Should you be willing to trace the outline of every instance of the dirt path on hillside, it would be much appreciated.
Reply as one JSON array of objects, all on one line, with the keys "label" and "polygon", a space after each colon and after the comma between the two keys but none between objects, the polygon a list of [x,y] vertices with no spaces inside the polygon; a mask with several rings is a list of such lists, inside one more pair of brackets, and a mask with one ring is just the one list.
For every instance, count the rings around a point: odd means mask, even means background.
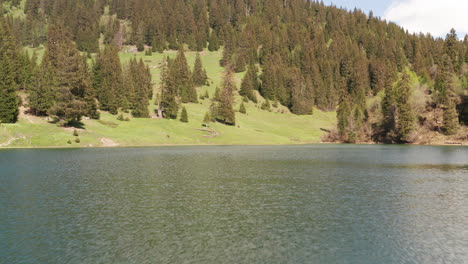
[{"label": "dirt path on hillside", "polygon": [[209,135],[204,135],[203,137],[213,138],[218,136],[221,134],[211,129],[205,129],[195,128],[193,129],[209,133]]},{"label": "dirt path on hillside", "polygon": [[34,116],[29,114],[26,114],[26,110],[28,110],[23,106],[20,107],[20,112],[19,117],[26,120],[30,123],[33,124],[37,124],[40,119],[40,118]]},{"label": "dirt path on hillside", "polygon": [[107,138],[101,138],[101,142],[104,147],[115,147],[120,145],[111,139]]},{"label": "dirt path on hillside", "polygon": [[21,139],[26,139],[26,137],[24,136],[20,137],[13,137],[9,139],[5,142],[0,144],[0,147],[4,147],[8,146],[14,142],[15,141]]}]

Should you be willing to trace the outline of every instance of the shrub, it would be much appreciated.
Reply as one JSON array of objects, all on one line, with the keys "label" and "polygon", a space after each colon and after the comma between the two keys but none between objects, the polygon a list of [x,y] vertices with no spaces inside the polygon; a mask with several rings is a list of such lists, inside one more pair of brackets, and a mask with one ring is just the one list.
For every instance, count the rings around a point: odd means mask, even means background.
[{"label": "shrub", "polygon": [[205,125],[211,122],[212,120],[212,119],[209,112],[206,112],[204,117],[203,122]]},{"label": "shrub", "polygon": [[130,118],[128,117],[124,117],[123,114],[120,114],[117,118],[117,120],[122,121],[130,121]]},{"label": "shrub", "polygon": [[183,107],[182,110],[180,120],[181,122],[188,123],[188,116],[187,111],[185,107]]},{"label": "shrub", "polygon": [[246,109],[243,102],[242,102],[240,106],[239,112],[243,114],[246,114],[246,112],[247,114]]},{"label": "shrub", "polygon": [[271,110],[271,106],[269,101],[268,99],[261,105],[261,109],[264,110],[272,111]]},{"label": "shrub", "polygon": [[274,108],[278,108],[279,104],[278,100],[276,98],[272,105]]}]

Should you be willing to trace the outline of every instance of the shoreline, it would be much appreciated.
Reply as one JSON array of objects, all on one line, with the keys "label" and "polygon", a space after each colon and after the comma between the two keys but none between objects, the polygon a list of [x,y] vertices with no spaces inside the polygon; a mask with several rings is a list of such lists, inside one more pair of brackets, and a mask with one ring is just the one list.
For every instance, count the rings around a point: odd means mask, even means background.
[{"label": "shoreline", "polygon": [[127,148],[145,148],[168,147],[193,147],[198,146],[202,147],[207,146],[244,146],[248,147],[253,146],[289,146],[322,145],[347,145],[351,146],[368,145],[393,146],[419,146],[442,147],[468,147],[468,142],[462,142],[459,144],[419,144],[415,143],[409,144],[394,144],[372,143],[352,143],[320,142],[312,142],[308,143],[303,143],[273,144],[166,144],[144,145],[130,145],[108,146],[48,146],[30,147],[26,146],[10,147],[0,147],[0,151],[5,150],[19,150],[42,149],[104,149]]}]

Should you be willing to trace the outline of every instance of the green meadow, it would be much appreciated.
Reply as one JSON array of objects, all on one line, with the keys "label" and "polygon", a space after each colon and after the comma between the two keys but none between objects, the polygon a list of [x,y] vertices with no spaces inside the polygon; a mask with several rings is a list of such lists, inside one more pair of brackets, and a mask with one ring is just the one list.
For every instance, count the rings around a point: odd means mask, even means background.
[{"label": "green meadow", "polygon": [[[128,146],[184,145],[211,144],[223,145],[236,144],[296,144],[319,143],[324,132],[320,129],[330,129],[334,127],[336,122],[336,112],[325,112],[315,109],[313,115],[307,116],[299,116],[291,114],[285,106],[272,107],[271,111],[261,110],[260,106],[264,101],[258,94],[260,101],[256,104],[250,102],[245,104],[248,114],[236,113],[236,126],[228,126],[217,123],[210,123],[208,127],[202,127],[202,121],[211,104],[210,99],[199,100],[199,104],[184,104],[188,111],[189,123],[183,123],[178,120],[171,120],[152,118],[136,119],[123,112],[124,117],[129,117],[131,121],[119,121],[116,116],[101,111],[101,120],[83,120],[84,128],[77,129],[79,136],[73,136],[73,128],[64,128],[48,122],[45,118],[21,114],[19,122],[15,124],[0,124],[0,147],[75,147]],[[198,94],[204,94],[207,90],[211,98],[222,79],[224,69],[218,65],[222,52],[211,52],[205,51],[200,53],[203,65],[207,71],[211,85],[198,88]],[[163,54],[153,53],[151,57],[143,54],[130,52],[126,46],[120,54],[122,65],[132,58],[142,59],[151,69],[156,97],[160,81],[159,76],[161,63],[166,56],[176,56],[176,51],[167,51]],[[196,52],[186,52],[189,65],[193,68]],[[148,103],[152,113],[156,107],[154,98]],[[242,99],[237,95],[235,109],[238,110]],[[243,72],[235,76],[239,88]],[[43,48],[37,48],[36,52],[39,58],[43,55]]]}]

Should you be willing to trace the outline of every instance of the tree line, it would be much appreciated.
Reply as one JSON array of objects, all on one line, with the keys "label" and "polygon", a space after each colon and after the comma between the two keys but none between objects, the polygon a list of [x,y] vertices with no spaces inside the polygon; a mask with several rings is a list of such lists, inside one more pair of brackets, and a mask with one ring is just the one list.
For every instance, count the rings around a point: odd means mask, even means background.
[{"label": "tree line", "polygon": [[[185,61],[184,46],[193,51],[216,51],[223,49],[220,64],[226,68],[226,79],[234,72],[246,72],[238,92],[249,101],[258,102],[257,94],[272,102],[277,102],[289,108],[292,113],[302,115],[312,114],[314,108],[329,111],[337,109],[338,135],[341,141],[351,142],[370,137],[387,142],[409,142],[421,115],[413,106],[412,72],[429,88],[428,109],[443,111],[443,123],[436,129],[448,134],[455,134],[459,125],[457,107],[464,101],[468,83],[468,36],[459,41],[455,31],[451,31],[445,39],[433,37],[429,34],[411,34],[395,24],[358,10],[344,10],[315,1],[299,0],[195,0],[179,1],[156,0],[26,0],[24,18],[6,18],[3,23],[9,25],[11,37],[23,45],[37,46],[45,43],[47,51],[53,49],[50,40],[57,25],[62,25],[68,36],[64,49],[98,54],[90,70],[90,88],[70,89],[69,102],[83,101],[88,109],[100,109],[115,113],[118,108],[131,110],[137,116],[148,117],[148,109],[134,109],[142,105],[139,101],[150,100],[152,90],[143,88],[146,84],[133,82],[146,78],[135,78],[136,75],[145,76],[143,64],[132,62],[124,69],[118,62],[117,52],[124,44],[135,45],[138,50],[150,49],[154,53],[171,49],[180,51],[176,59],[166,59],[162,71],[161,93],[158,97],[158,115],[174,119],[181,103],[194,103],[198,101],[195,86],[204,84],[193,77]],[[381,94],[383,99],[378,109],[368,109],[367,99]],[[39,68],[51,68],[58,67],[51,57],[43,60]],[[54,111],[45,108],[31,109],[41,114],[56,113],[67,106],[63,105]],[[85,61],[77,58],[73,67],[84,68]],[[225,81],[219,94],[229,95],[234,92],[225,92],[227,85]],[[105,46],[103,50],[98,49],[101,35]],[[39,89],[41,81],[35,80],[35,89]],[[87,81],[75,84],[87,88]],[[198,65],[197,75],[203,76]]]}]

